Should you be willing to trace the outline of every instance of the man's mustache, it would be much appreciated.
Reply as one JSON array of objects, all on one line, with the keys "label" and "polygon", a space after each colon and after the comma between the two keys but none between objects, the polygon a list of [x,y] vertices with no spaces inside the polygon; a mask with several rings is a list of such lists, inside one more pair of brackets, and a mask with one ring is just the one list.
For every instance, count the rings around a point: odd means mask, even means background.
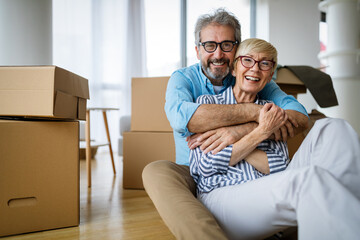
[{"label": "man's mustache", "polygon": [[209,67],[210,63],[225,63],[229,65],[230,60],[228,59],[223,58],[219,59],[209,59],[207,62],[207,63]]}]

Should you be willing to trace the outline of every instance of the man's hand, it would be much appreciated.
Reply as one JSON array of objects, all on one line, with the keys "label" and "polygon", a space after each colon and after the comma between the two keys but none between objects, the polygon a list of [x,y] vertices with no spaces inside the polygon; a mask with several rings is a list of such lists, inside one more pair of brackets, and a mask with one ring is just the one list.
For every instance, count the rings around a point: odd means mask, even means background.
[{"label": "man's hand", "polygon": [[286,141],[290,138],[294,137],[294,136],[308,128],[308,117],[299,112],[292,110],[285,110],[286,113],[288,117],[288,119],[285,123],[279,130],[275,131],[271,138],[277,141],[281,140]]},{"label": "man's hand", "polygon": [[186,139],[188,146],[191,150],[194,149],[199,146],[204,142],[203,137],[202,138],[203,133],[197,133],[187,137]]},{"label": "man's hand", "polygon": [[236,126],[224,127],[198,134],[195,134],[187,138],[188,145],[191,150],[199,146],[200,148],[205,154],[211,151],[214,154],[216,154],[227,146],[233,144],[239,140],[244,136],[253,130],[257,125],[257,123],[248,123],[239,125]]},{"label": "man's hand", "polygon": [[241,138],[240,137],[240,136],[234,128],[236,127],[222,127],[222,128],[211,130],[201,134],[195,134],[187,138],[189,148],[192,149],[196,148],[196,147],[200,146],[200,148],[203,152],[205,154],[211,151],[215,154],[223,149],[227,146],[234,143]]},{"label": "man's hand", "polygon": [[287,114],[288,118],[284,125],[274,132],[274,140],[278,141],[280,140],[287,141],[288,137],[292,138],[293,137],[295,136],[294,128],[298,128],[298,126],[299,126],[297,121],[292,115],[288,115]]}]

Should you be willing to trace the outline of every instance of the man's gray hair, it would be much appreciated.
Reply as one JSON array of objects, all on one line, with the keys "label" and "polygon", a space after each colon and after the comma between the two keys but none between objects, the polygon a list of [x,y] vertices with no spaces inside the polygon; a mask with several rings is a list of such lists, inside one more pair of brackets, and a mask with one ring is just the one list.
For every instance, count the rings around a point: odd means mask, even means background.
[{"label": "man's gray hair", "polygon": [[222,25],[227,25],[231,26],[234,30],[235,34],[235,40],[237,40],[240,44],[241,40],[241,27],[239,22],[237,18],[231,13],[227,11],[223,8],[219,8],[212,14],[205,14],[200,16],[196,22],[194,34],[195,34],[195,43],[197,47],[201,41],[200,36],[201,30],[208,25],[212,23],[216,23]]}]

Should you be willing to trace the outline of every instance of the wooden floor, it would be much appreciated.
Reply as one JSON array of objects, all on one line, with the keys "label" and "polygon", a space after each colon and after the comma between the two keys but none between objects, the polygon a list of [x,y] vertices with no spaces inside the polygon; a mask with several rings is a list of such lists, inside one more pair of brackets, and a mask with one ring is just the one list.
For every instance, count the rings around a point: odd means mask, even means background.
[{"label": "wooden floor", "polygon": [[115,177],[113,173],[109,153],[104,152],[102,153],[97,153],[94,160],[92,160],[92,188],[87,188],[87,179],[85,165],[85,160],[80,160],[80,225],[76,227],[45,231],[41,232],[23,234],[9,237],[1,238],[1,240],[20,240],[35,239],[33,240],[52,239],[56,240],[63,239],[79,239],[84,240],[89,239],[100,240],[122,239],[126,240],[143,239],[152,239],[157,240],[166,239],[175,239],[163,222],[150,199],[144,190],[124,190],[122,187],[122,158],[118,156],[114,156],[117,173]]}]

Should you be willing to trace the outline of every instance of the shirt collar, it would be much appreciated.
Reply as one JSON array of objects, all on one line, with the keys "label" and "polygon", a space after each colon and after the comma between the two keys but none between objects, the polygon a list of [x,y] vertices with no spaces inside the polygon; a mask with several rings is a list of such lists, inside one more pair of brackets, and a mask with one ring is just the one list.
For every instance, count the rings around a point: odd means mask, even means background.
[{"label": "shirt collar", "polygon": [[[200,74],[202,80],[204,84],[209,91],[210,89],[212,93],[215,94],[214,90],[213,89],[213,85],[211,82],[203,72],[202,69],[200,61],[198,64],[198,70]],[[229,73],[225,78],[223,81],[223,90],[219,92],[223,92],[227,87],[232,86],[235,84],[235,77],[231,74]]]}]

